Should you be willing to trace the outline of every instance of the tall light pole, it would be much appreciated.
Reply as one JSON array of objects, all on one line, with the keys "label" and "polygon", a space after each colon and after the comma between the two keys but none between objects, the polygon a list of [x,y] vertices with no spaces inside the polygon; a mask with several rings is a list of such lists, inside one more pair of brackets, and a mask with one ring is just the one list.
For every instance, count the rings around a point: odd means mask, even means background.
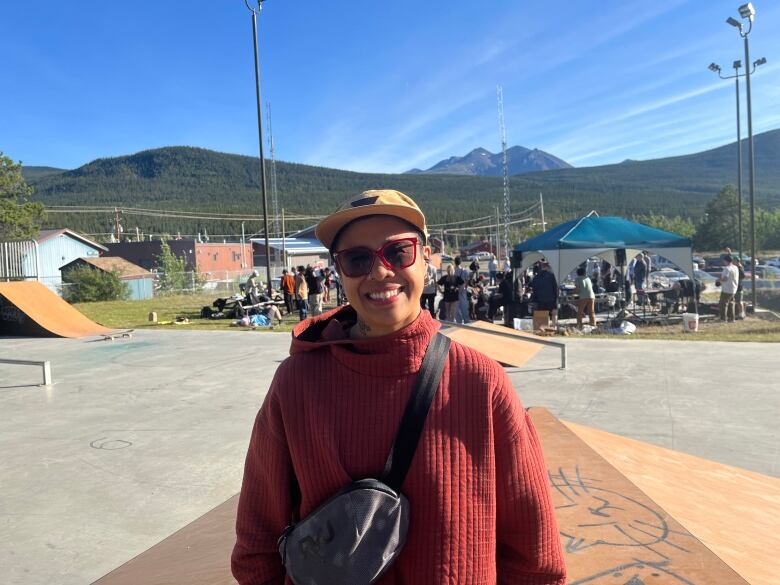
[{"label": "tall light pole", "polygon": [[[738,178],[737,182],[738,190],[738,245],[740,260],[744,259],[743,248],[743,230],[742,207],[742,156],[741,133],[740,97],[739,84],[739,78],[747,76],[747,73],[740,74],[739,70],[742,66],[741,60],[735,60],[732,66],[735,71],[734,75],[726,76],[722,75],[721,67],[715,63],[711,63],[708,68],[713,72],[718,74],[721,79],[735,79],[736,101],[737,155],[737,164]],[[766,59],[762,58],[755,62],[750,73],[752,74],[759,65],[766,63]]]},{"label": "tall light pole", "polygon": [[256,99],[258,130],[261,186],[263,211],[264,238],[266,262],[266,281],[269,299],[272,295],[271,278],[271,255],[269,243],[269,229],[267,207],[267,199],[264,152],[262,118],[262,106],[260,82],[260,70],[257,25],[257,15],[261,12],[263,0],[255,0],[256,6],[248,0],[244,0],[246,6],[252,15],[252,22],[256,94]]},{"label": "tall light pole", "polygon": [[755,210],[754,199],[755,176],[752,125],[752,112],[750,72],[748,66],[750,62],[749,49],[749,35],[752,29],[755,13],[755,9],[750,1],[738,8],[741,19],[749,21],[747,30],[743,27],[743,23],[731,17],[726,20],[728,24],[737,28],[744,41],[746,72],[746,89],[748,132],[749,160],[750,177],[749,183],[750,224],[751,240],[751,301],[755,312],[757,302],[756,279],[755,269],[756,255]]}]

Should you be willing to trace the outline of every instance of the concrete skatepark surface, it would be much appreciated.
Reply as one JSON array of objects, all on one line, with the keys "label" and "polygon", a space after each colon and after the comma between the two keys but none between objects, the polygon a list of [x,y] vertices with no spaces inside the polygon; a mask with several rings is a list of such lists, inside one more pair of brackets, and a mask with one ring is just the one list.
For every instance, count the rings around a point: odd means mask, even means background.
[{"label": "concrete skatepark surface", "polygon": [[[235,494],[240,488],[242,466],[252,422],[278,363],[288,354],[289,334],[253,334],[249,332],[140,332],[133,339],[111,342],[62,339],[0,338],[0,356],[51,360],[54,387],[37,387],[38,371],[28,367],[0,365],[0,407],[4,414],[0,442],[4,456],[0,462],[4,498],[0,502],[0,564],[6,584],[60,583],[64,585],[90,583]],[[735,344],[571,339],[569,343],[569,370],[558,370],[559,352],[546,347],[523,368],[508,371],[526,406],[544,406],[561,418],[765,474],[780,476],[780,437],[776,423],[780,414],[780,386],[773,367],[779,349],[773,344]]]}]

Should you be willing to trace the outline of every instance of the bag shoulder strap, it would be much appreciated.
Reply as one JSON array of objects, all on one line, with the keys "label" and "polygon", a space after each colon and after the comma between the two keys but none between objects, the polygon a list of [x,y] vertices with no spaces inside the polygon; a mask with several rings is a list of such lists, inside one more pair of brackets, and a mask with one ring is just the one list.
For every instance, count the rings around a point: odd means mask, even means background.
[{"label": "bag shoulder strap", "polygon": [[395,491],[399,491],[410,467],[431,405],[439,385],[449,349],[450,339],[438,331],[433,337],[427,349],[405,410],[394,442],[387,459],[381,480]]},{"label": "bag shoulder strap", "polygon": [[[433,337],[428,347],[416,379],[395,439],[385,465],[381,480],[395,491],[399,491],[408,471],[417,448],[427,415],[438,388],[450,346],[450,339],[438,331]],[[291,484],[292,524],[296,523],[300,518],[301,491],[294,470],[292,470]]]}]

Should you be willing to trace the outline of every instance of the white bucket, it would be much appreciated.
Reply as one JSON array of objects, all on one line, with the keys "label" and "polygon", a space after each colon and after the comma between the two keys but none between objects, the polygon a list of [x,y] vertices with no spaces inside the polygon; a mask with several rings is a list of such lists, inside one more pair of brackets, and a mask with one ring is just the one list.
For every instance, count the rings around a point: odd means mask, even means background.
[{"label": "white bucket", "polygon": [[533,331],[533,320],[530,318],[513,318],[513,327],[515,330],[528,331]]},{"label": "white bucket", "polygon": [[684,313],[682,316],[683,320],[682,323],[684,332],[694,332],[698,331],[699,315],[694,313]]}]

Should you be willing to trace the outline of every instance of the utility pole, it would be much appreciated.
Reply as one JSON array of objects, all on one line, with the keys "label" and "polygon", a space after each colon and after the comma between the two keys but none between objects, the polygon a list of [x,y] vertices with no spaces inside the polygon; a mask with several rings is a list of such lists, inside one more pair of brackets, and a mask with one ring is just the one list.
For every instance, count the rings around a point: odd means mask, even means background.
[{"label": "utility pole", "polygon": [[272,129],[271,105],[270,101],[266,102],[268,126],[268,139],[271,158],[271,171],[270,175],[271,183],[272,221],[272,233],[275,237],[279,232],[279,209],[278,202],[277,179],[275,159],[275,146]]},{"label": "utility pole", "polygon": [[[739,22],[731,16],[726,20],[727,24],[737,28],[744,42],[746,90],[748,137],[749,177],[749,217],[751,248],[751,260],[750,264],[751,282],[751,300],[754,312],[756,310],[757,304],[756,275],[755,267],[756,263],[755,200],[755,170],[753,140],[752,123],[751,76],[749,45],[749,35],[752,29],[756,12],[751,1],[737,8],[743,21],[748,20],[747,31],[744,27],[744,22]],[[753,63],[753,68],[766,62],[764,58]]]},{"label": "utility pole", "polygon": [[546,226],[544,210],[543,197],[542,193],[540,191],[540,202],[541,216],[542,228],[543,232],[546,231]]},{"label": "utility pole", "polygon": [[246,268],[245,251],[245,222],[241,221],[241,264],[242,268]]},{"label": "utility pole", "polygon": [[503,93],[502,85],[498,85],[497,90],[498,110],[502,149],[503,161],[503,202],[504,224],[504,251],[507,257],[509,254],[509,236],[510,208],[508,170],[508,160],[507,151],[506,130],[504,120]]},{"label": "utility pole", "polygon": [[281,210],[281,226],[282,248],[282,257],[285,267],[287,267],[287,263],[286,250],[285,220],[284,207]]},{"label": "utility pole", "polygon": [[120,222],[120,214],[117,207],[115,207],[115,236],[117,242],[121,242],[121,238],[122,228]]},{"label": "utility pole", "polygon": [[260,175],[262,199],[264,238],[266,262],[266,284],[269,297],[272,297],[271,278],[271,258],[269,242],[269,230],[267,197],[262,118],[259,53],[257,27],[257,15],[261,11],[263,0],[257,0],[257,8],[250,5],[249,0],[244,0],[247,8],[252,14],[252,23],[256,96],[260,167]]}]

